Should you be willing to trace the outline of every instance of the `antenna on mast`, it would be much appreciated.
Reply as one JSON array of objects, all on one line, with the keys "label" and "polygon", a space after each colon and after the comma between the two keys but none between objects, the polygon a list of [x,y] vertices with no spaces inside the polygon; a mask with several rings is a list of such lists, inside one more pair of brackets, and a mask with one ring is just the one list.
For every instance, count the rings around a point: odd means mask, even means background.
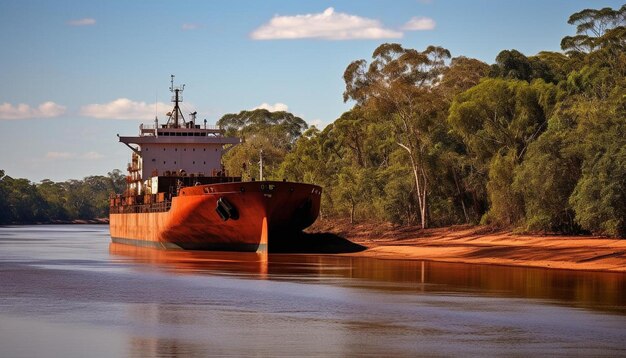
[{"label": "antenna on mast", "polygon": [[174,76],[172,73],[171,77],[171,81],[170,92],[174,93],[171,101],[175,103],[173,111],[169,113],[168,126],[173,118],[173,122],[170,126],[173,128],[180,128],[179,121],[179,117],[182,121],[183,125],[187,124],[186,123],[183,116],[182,112],[179,107],[179,103],[183,101],[181,94],[184,90],[185,85],[177,87],[174,86]]}]

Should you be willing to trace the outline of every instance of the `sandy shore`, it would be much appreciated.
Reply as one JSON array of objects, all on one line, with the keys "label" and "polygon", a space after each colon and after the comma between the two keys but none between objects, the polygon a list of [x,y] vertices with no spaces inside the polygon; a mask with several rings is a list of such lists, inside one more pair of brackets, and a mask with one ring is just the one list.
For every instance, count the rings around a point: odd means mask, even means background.
[{"label": "sandy shore", "polygon": [[422,230],[416,228],[394,227],[389,224],[358,224],[353,226],[343,222],[320,221],[312,227],[312,232],[329,232],[366,247],[366,250],[341,255],[372,257],[390,259],[409,259],[467,263],[521,266],[563,269],[626,272],[626,239],[586,236],[528,235],[520,235],[505,231],[495,231],[479,226],[459,226]]}]

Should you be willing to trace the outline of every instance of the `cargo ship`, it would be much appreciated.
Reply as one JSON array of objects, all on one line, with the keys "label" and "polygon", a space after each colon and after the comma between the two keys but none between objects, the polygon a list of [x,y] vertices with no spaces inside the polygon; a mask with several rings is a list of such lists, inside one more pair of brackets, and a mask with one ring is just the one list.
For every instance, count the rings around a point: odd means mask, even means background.
[{"label": "cargo ship", "polygon": [[131,161],[128,165],[127,189],[124,193],[110,197],[110,235],[114,243],[170,249],[218,250],[227,251],[266,251],[273,245],[279,245],[297,239],[300,232],[316,220],[319,213],[322,188],[316,185],[296,182],[264,180],[261,167],[259,180],[242,181],[241,176],[229,176],[222,163],[222,155],[241,142],[240,138],[224,136],[224,130],[214,126],[196,124],[196,112],[190,113],[187,121],[180,108],[184,86],[174,86],[174,76],[172,76],[170,90],[172,94],[173,110],[167,113],[167,122],[161,125],[157,117],[151,125],[140,124],[138,136],[118,136],[119,141],[131,150]]}]

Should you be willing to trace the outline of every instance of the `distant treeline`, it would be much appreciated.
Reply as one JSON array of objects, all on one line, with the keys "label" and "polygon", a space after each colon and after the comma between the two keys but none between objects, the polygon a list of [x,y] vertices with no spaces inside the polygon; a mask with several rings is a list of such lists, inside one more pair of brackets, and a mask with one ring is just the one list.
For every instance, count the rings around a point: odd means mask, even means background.
[{"label": "distant treeline", "polygon": [[80,180],[70,180],[63,182],[53,182],[47,179],[37,183],[33,183],[26,179],[16,179],[6,175],[4,171],[0,169],[0,224],[21,223],[35,223],[68,222],[76,220],[85,220],[108,217],[109,202],[108,198],[111,193],[122,193],[126,187],[125,176],[118,170],[114,170],[106,176],[90,176]]},{"label": "distant treeline", "polygon": [[626,4],[619,9],[587,9],[572,15],[568,22],[576,28],[576,34],[562,39],[562,52],[543,51],[531,57],[514,50],[501,51],[492,65],[466,57],[452,57],[447,49],[432,45],[422,51],[387,42],[375,49],[371,61],[358,60],[349,64],[344,74],[345,88],[343,99],[353,104],[352,108],[321,131],[289,113],[258,110],[226,115],[217,123],[228,132],[245,137],[246,141],[229,152],[225,159],[226,168],[234,174],[258,178],[259,153],[263,150],[265,178],[286,179],[317,183],[324,187],[322,214],[327,217],[346,216],[356,220],[383,220],[424,227],[466,223],[482,223],[519,230],[571,233],[589,232],[626,236],[626,10]]}]

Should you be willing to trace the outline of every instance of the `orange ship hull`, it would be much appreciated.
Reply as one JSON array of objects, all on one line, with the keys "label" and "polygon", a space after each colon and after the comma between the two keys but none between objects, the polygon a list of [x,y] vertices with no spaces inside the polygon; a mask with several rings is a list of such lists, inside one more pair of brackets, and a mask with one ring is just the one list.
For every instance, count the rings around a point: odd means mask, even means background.
[{"label": "orange ship hull", "polygon": [[[165,248],[238,251],[253,251],[266,250],[268,245],[277,244],[295,238],[300,231],[309,226],[317,219],[320,207],[321,187],[315,185],[289,182],[258,181],[260,182],[241,182],[201,185],[181,189],[179,195],[172,199],[171,208],[165,212],[110,213],[110,230],[112,241],[118,243]],[[232,209],[230,217],[225,217],[219,213],[219,205]]]}]

